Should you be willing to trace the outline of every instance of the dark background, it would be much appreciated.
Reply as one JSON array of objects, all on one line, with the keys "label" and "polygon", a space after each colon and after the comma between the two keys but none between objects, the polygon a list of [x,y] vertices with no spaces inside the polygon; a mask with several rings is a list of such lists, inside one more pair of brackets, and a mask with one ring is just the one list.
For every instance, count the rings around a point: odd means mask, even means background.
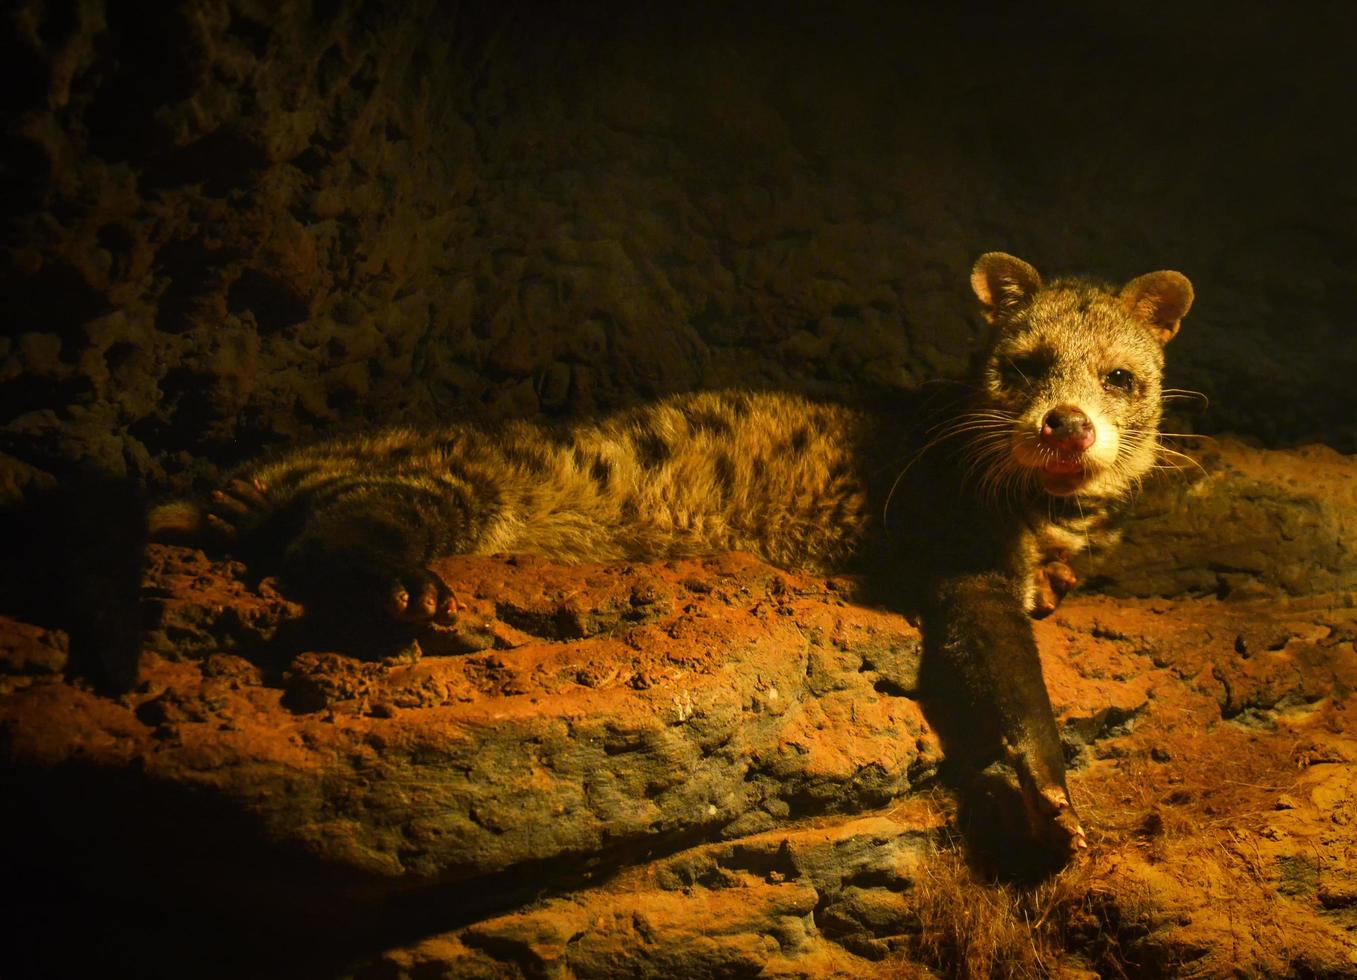
[{"label": "dark background", "polygon": [[1047,272],[1079,271],[1118,281],[1158,268],[1179,268],[1195,282],[1199,301],[1170,350],[1170,384],[1206,392],[1210,410],[1188,401],[1174,427],[1245,432],[1272,446],[1316,439],[1357,451],[1357,340],[1351,317],[1357,289],[1357,125],[1354,121],[1351,4],[1307,4],[487,3],[210,0],[176,3],[22,3],[5,24],[4,242],[0,254],[0,494],[12,501],[35,479],[73,464],[173,492],[269,445],[372,422],[555,416],[603,410],[673,390],[751,384],[854,398],[961,371],[981,329],[965,282],[971,261],[985,249],[1012,250]]}]

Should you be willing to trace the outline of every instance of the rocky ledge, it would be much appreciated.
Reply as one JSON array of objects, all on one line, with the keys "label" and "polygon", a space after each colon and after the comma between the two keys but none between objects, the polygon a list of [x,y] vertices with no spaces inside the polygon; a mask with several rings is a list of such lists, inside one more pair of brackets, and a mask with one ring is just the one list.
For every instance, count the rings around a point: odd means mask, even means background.
[{"label": "rocky ledge", "polygon": [[1350,976],[1357,970],[1356,740],[1346,706],[1357,683],[1357,461],[1320,449],[1268,453],[1225,442],[1203,455],[1204,472],[1148,492],[1123,550],[1086,575],[1102,591],[1075,595],[1036,629],[1091,849],[1076,865],[1040,883],[994,883],[965,864],[967,820],[937,780],[940,751],[916,695],[920,637],[902,616],[855,603],[856,582],[780,572],[741,555],[654,565],[569,567],[526,558],[455,558],[438,567],[469,604],[459,626],[376,643],[310,622],[298,606],[240,564],[182,547],[154,546],[147,571],[149,626],[137,689],[113,699],[68,672],[65,635],[30,623],[0,621],[0,749],[3,753],[7,974],[80,975],[94,965],[149,976],[902,976],[940,973]]}]

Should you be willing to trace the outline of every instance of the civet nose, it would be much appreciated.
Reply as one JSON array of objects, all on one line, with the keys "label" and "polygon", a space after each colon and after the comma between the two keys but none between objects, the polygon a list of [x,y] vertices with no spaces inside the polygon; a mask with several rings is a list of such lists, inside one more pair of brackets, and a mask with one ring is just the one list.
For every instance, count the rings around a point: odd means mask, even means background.
[{"label": "civet nose", "polygon": [[1094,443],[1096,436],[1094,426],[1086,414],[1080,408],[1070,405],[1062,405],[1050,411],[1044,420],[1040,436],[1043,443],[1066,451],[1083,451]]}]

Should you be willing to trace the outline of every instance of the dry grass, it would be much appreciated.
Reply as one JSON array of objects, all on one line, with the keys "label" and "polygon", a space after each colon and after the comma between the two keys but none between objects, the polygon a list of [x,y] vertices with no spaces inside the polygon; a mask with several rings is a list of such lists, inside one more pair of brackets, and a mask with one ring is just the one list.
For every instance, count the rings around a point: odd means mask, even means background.
[{"label": "dry grass", "polygon": [[950,846],[939,851],[918,873],[914,896],[920,928],[915,955],[945,976],[965,978],[1017,978],[1048,977],[1060,971],[1068,957],[1067,931],[1072,921],[1087,919],[1086,904],[1096,872],[1091,862],[1082,862],[1035,886],[984,882],[969,869],[959,846]]}]

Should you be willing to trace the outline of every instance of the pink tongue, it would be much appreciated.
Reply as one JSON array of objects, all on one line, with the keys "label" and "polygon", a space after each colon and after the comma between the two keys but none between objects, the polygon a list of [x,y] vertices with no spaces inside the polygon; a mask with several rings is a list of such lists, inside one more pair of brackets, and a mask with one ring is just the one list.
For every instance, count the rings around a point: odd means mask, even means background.
[{"label": "pink tongue", "polygon": [[1076,459],[1063,460],[1061,459],[1054,459],[1047,462],[1044,467],[1046,473],[1054,475],[1073,475],[1082,472],[1083,468],[1082,464]]}]

